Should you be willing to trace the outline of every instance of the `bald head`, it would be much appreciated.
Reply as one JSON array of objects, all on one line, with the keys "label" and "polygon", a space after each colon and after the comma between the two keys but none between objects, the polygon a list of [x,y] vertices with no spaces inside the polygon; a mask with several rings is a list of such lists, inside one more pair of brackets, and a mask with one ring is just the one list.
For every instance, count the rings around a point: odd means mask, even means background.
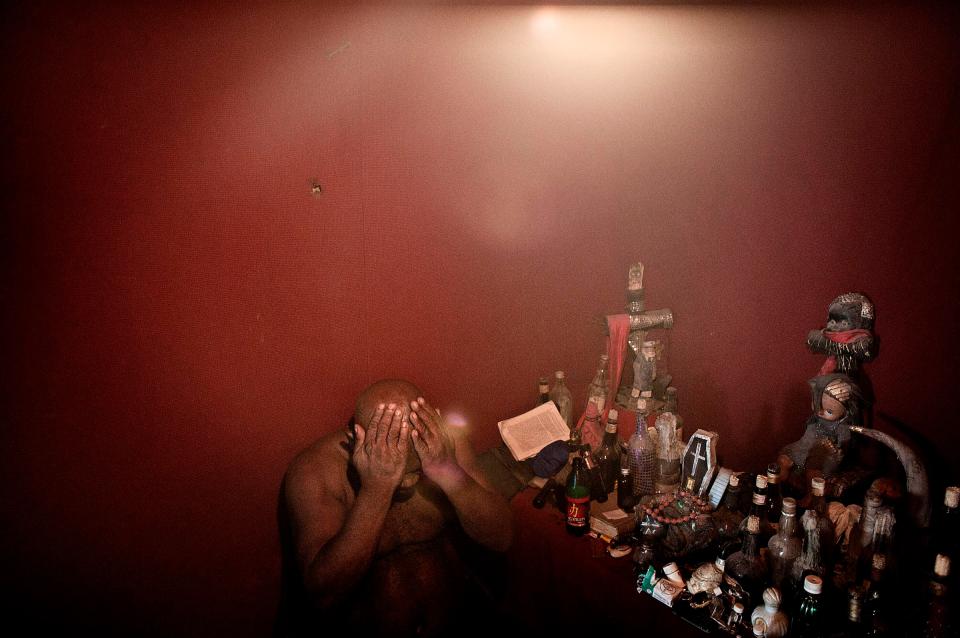
[{"label": "bald head", "polygon": [[384,379],[374,383],[361,392],[357,399],[355,411],[355,421],[366,426],[372,417],[378,405],[394,403],[398,405],[409,406],[410,402],[415,400],[423,394],[418,387],[408,381],[397,379]]}]

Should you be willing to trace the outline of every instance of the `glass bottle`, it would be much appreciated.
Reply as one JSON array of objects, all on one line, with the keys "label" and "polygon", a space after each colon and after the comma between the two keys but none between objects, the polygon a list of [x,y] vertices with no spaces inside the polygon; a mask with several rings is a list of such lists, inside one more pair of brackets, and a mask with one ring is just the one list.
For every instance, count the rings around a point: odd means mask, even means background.
[{"label": "glass bottle", "polygon": [[857,587],[851,587],[848,591],[848,603],[846,619],[840,634],[846,638],[862,638],[866,633],[866,628],[863,621],[862,614],[862,595],[861,590]]},{"label": "glass bottle", "polygon": [[565,382],[565,374],[563,370],[555,372],[555,381],[553,387],[550,392],[550,398],[554,403],[569,429],[573,430],[573,404],[572,395]]},{"label": "glass bottle", "polygon": [[590,492],[591,500],[595,500],[598,502],[606,502],[608,493],[603,478],[602,471],[588,447],[584,446],[581,454],[590,479]]},{"label": "glass bottle", "polygon": [[893,556],[892,551],[893,540],[894,516],[892,510],[888,507],[882,506],[877,508],[874,517],[873,531],[870,546],[870,552],[861,553],[860,580],[872,579],[875,571],[888,572],[891,565]]},{"label": "glass bottle", "polygon": [[676,416],[677,428],[677,436],[679,441],[685,441],[683,426],[683,419],[679,412],[678,399],[678,392],[677,388],[673,386],[668,386],[665,392],[665,404],[662,411],[671,413]]},{"label": "glass bottle", "polygon": [[781,488],[779,482],[779,475],[781,471],[781,466],[775,462],[769,464],[766,470],[767,486],[767,519],[772,524],[777,524],[781,515],[781,505],[782,499]]},{"label": "glass bottle", "polygon": [[759,552],[759,546],[760,520],[755,516],[748,516],[746,527],[742,535],[741,549],[731,555],[726,564],[726,570],[750,595],[752,599],[756,600],[763,588],[767,572],[766,566]]},{"label": "glass bottle", "polygon": [[872,556],[872,567],[863,603],[863,611],[867,636],[888,636],[892,629],[892,611],[890,607],[896,604],[896,599],[887,591],[886,572],[886,557],[884,553],[877,551]]},{"label": "glass bottle", "polygon": [[677,439],[676,424],[676,416],[670,413],[663,413],[658,416],[655,423],[655,428],[657,432],[657,449],[656,453],[657,463],[656,492],[661,493],[674,493],[678,489],[680,481],[682,449]]},{"label": "glass bottle", "polygon": [[633,462],[628,450],[621,450],[620,457],[619,475],[617,486],[617,507],[627,513],[632,513],[638,501],[633,492],[634,487],[633,474],[631,469]]},{"label": "glass bottle", "polygon": [[632,477],[632,492],[636,498],[654,493],[656,477],[656,467],[657,461],[655,448],[643,423],[638,419],[637,426],[628,443],[628,455],[630,472]]},{"label": "glass bottle", "polygon": [[928,588],[922,638],[944,638],[954,634],[957,628],[952,623],[948,593],[948,582],[950,574],[950,557],[944,554],[938,554],[935,560],[934,573],[929,583]]},{"label": "glass bottle", "polygon": [[811,500],[810,509],[816,510],[818,528],[821,538],[821,555],[825,569],[833,564],[833,549],[835,545],[835,533],[834,526],[829,516],[827,503],[825,497],[825,491],[826,481],[821,477],[813,477],[811,481]]},{"label": "glass bottle", "polygon": [[960,506],[960,487],[953,486],[946,488],[944,504],[933,530],[933,549],[936,554],[942,554],[952,560],[957,560],[958,550],[960,546]]},{"label": "glass bottle", "polygon": [[587,404],[592,402],[595,403],[598,414],[602,414],[608,397],[610,393],[610,383],[607,370],[609,361],[609,356],[603,353],[600,357],[596,372],[587,390]]},{"label": "glass bottle", "polygon": [[[751,500],[751,504],[747,516],[756,516],[760,522],[760,537],[763,544],[767,543],[773,532],[772,527],[769,523],[767,514],[768,508],[768,502],[767,498],[768,490],[768,484],[766,474],[758,474],[755,479],[755,483]],[[741,523],[739,532],[741,532],[746,528],[747,518],[745,516]]]},{"label": "glass bottle", "polygon": [[864,579],[868,578],[873,550],[872,545],[878,510],[881,508],[882,498],[877,490],[871,489],[866,493],[860,517],[860,529],[858,545],[851,548],[848,560],[857,562],[852,569],[854,573],[852,578],[855,585],[859,585]]},{"label": "glass bottle", "polygon": [[801,517],[801,525],[803,532],[803,543],[801,553],[794,562],[791,572],[791,580],[794,591],[799,590],[806,576],[811,574],[822,578],[824,574],[824,567],[821,552],[821,538],[818,526],[818,517],[815,510],[809,509]]},{"label": "glass bottle", "polygon": [[538,393],[537,406],[547,403],[550,399],[549,383],[547,377],[540,377],[538,380]]},{"label": "glass bottle", "polygon": [[737,536],[741,522],[745,519],[740,509],[740,494],[741,490],[739,476],[735,474],[730,477],[728,486],[721,504],[712,516],[716,530],[721,538],[731,539]]},{"label": "glass bottle", "polygon": [[821,597],[822,593],[823,581],[819,576],[811,574],[805,577],[803,583],[803,594],[798,601],[791,625],[791,636],[798,638],[822,638],[824,633],[824,617],[823,602]]},{"label": "glass bottle", "polygon": [[599,447],[596,452],[595,457],[597,463],[600,468],[605,487],[608,493],[613,490],[619,473],[620,463],[620,446],[618,436],[618,413],[616,409],[611,408],[608,414],[604,436]]},{"label": "glass bottle", "polygon": [[591,492],[590,481],[583,458],[576,456],[573,460],[572,467],[567,479],[565,494],[566,498],[566,529],[569,534],[576,536],[583,536],[589,529],[590,496]]},{"label": "glass bottle", "polygon": [[787,496],[782,501],[782,510],[777,533],[771,537],[768,543],[771,582],[782,591],[792,572],[793,564],[800,554],[802,547],[802,541],[797,532],[796,505],[796,500]]}]

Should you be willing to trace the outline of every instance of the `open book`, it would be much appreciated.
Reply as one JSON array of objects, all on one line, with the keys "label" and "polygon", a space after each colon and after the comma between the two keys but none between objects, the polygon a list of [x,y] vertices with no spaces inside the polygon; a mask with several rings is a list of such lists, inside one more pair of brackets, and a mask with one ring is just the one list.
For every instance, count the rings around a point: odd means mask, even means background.
[{"label": "open book", "polygon": [[546,446],[556,441],[565,441],[569,439],[570,431],[553,402],[549,401],[521,415],[498,422],[498,428],[502,438],[516,460],[521,461],[529,458],[535,455]]}]

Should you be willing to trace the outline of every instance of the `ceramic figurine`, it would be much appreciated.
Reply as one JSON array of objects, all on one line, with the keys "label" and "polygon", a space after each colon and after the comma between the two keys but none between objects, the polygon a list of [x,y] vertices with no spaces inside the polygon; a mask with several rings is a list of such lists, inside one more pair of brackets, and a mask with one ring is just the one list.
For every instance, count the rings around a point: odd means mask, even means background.
[{"label": "ceramic figurine", "polygon": [[765,626],[765,635],[769,638],[780,638],[786,635],[789,625],[789,621],[785,613],[780,610],[782,599],[780,591],[773,586],[764,590],[762,596],[764,605],[758,605],[751,614],[751,622],[755,624],[758,619],[762,620]]},{"label": "ceramic figurine", "polygon": [[810,381],[813,415],[807,420],[804,435],[798,440],[782,448],[778,459],[783,477],[791,475],[802,480],[801,485],[808,485],[810,476],[831,477],[836,473],[849,446],[851,425],[859,425],[860,392],[856,384],[846,375],[834,373],[816,377]]},{"label": "ceramic figurine", "polygon": [[857,379],[861,365],[875,356],[875,339],[872,331],[874,320],[874,307],[871,301],[862,293],[851,292],[842,294],[833,300],[828,309],[829,317],[825,328],[811,331],[807,337],[807,346],[815,353],[825,354],[829,356],[819,371],[820,375],[838,372]]}]

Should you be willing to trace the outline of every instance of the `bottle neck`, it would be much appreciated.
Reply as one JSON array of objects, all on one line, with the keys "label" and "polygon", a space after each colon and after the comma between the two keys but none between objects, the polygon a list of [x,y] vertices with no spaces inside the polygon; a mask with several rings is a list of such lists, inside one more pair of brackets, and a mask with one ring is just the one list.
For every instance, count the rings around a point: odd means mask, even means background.
[{"label": "bottle neck", "polygon": [[747,558],[756,558],[758,554],[758,538],[757,534],[750,532],[744,532],[742,541],[741,551]]},{"label": "bottle neck", "polygon": [[725,495],[724,502],[724,507],[731,510],[738,510],[739,508],[740,489],[738,485],[737,487],[729,487]]},{"label": "bottle neck", "polygon": [[784,538],[796,536],[796,518],[795,514],[782,513],[779,522],[778,535]]}]

